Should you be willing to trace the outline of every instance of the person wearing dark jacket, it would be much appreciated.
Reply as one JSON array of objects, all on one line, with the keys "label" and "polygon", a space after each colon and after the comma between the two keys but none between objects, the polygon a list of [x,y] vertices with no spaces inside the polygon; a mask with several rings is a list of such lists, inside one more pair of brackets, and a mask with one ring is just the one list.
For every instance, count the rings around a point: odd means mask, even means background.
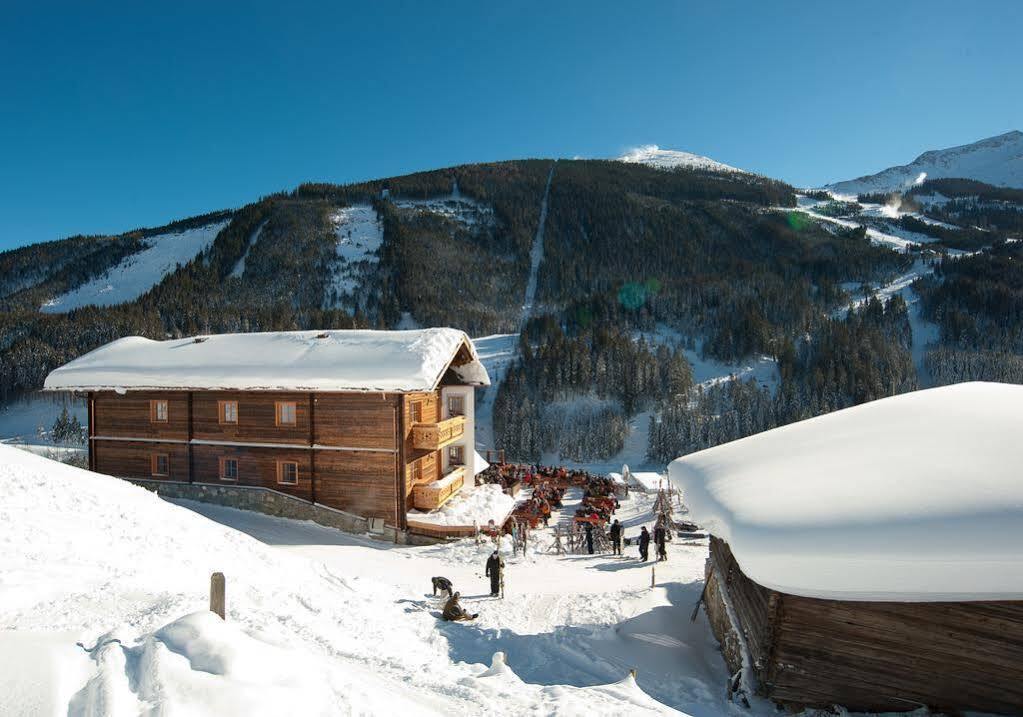
[{"label": "person wearing dark jacket", "polygon": [[443,610],[442,616],[444,620],[451,621],[465,621],[477,618],[479,614],[469,614],[460,604],[460,593],[455,592],[447,601]]},{"label": "person wearing dark jacket", "polygon": [[610,534],[613,550],[613,554],[618,555],[622,555],[622,527],[618,519],[615,519],[610,528]]},{"label": "person wearing dark jacket", "polygon": [[641,561],[646,562],[648,559],[649,546],[651,537],[649,532],[645,526],[643,526],[639,538],[639,549]]},{"label": "person wearing dark jacket", "polygon": [[666,546],[666,531],[663,525],[659,525],[655,528],[654,535],[654,540],[657,551],[657,561],[667,561]]},{"label": "person wearing dark jacket", "polygon": [[497,550],[495,550],[489,558],[486,564],[485,575],[490,578],[491,590],[491,596],[499,596],[501,591],[501,580],[504,564]]},{"label": "person wearing dark jacket", "polygon": [[588,554],[594,554],[593,524],[588,521],[585,525],[585,531],[587,548]]}]

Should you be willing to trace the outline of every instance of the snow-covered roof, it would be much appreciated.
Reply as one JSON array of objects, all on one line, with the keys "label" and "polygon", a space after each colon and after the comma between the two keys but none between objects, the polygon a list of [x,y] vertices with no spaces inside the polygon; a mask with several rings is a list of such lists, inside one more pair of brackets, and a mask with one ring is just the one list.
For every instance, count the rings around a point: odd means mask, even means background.
[{"label": "snow-covered roof", "polygon": [[670,477],[681,489],[695,521],[728,543],[744,573],[757,583],[787,593],[820,598],[905,601],[977,600],[1021,600],[1023,591],[1023,386],[988,383],[966,383],[900,395],[803,421],[680,458],[669,466]]},{"label": "snow-covered roof", "polygon": [[102,390],[191,389],[409,392],[435,389],[448,367],[467,385],[489,385],[490,381],[470,339],[462,331],[446,328],[399,331],[347,330],[223,334],[164,341],[135,337],[118,339],[51,372],[44,383],[44,390]]}]

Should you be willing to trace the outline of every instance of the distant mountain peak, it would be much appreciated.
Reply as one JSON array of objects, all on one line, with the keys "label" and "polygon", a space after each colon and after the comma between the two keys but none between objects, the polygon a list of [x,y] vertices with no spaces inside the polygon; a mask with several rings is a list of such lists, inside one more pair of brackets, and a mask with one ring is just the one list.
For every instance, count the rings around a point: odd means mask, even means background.
[{"label": "distant mountain peak", "polygon": [[750,174],[747,171],[725,164],[704,156],[684,151],[662,149],[657,145],[646,145],[631,149],[617,159],[622,162],[643,164],[661,169],[688,168],[719,172]]},{"label": "distant mountain peak", "polygon": [[827,189],[837,194],[852,195],[868,193],[901,191],[927,179],[946,178],[960,178],[973,179],[997,186],[1016,187],[1023,188],[1023,132],[1015,130],[972,143],[938,150],[925,151],[909,164],[891,167],[875,174],[826,185]]}]

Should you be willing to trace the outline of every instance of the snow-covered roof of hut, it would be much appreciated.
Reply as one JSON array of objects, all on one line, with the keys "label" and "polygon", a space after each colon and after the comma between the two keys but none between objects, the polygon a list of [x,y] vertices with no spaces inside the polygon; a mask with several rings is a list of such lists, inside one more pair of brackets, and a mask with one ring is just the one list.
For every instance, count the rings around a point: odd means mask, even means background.
[{"label": "snow-covered roof of hut", "polygon": [[435,389],[449,367],[463,384],[489,385],[489,377],[466,333],[448,327],[401,331],[343,330],[224,334],[164,341],[135,337],[122,338],[93,351],[51,372],[44,383],[45,390],[230,389],[234,390],[355,391],[405,392]]},{"label": "snow-covered roof of hut", "polygon": [[790,425],[686,456],[673,462],[668,469],[697,523],[727,542],[744,573],[755,582],[781,592],[819,598],[902,601],[1023,600],[1023,386],[988,383],[966,383],[910,393],[865,404]]}]

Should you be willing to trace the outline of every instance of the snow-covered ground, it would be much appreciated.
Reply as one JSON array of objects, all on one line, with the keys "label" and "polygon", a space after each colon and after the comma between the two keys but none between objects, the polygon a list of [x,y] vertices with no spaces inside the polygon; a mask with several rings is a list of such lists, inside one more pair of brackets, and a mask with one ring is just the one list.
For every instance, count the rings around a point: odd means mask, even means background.
[{"label": "snow-covered ground", "polygon": [[359,204],[337,210],[331,217],[334,224],[336,238],[335,259],[331,269],[331,281],[327,290],[327,299],[330,304],[333,297],[340,297],[356,293],[364,276],[378,261],[378,252],[383,240],[383,229],[382,224],[374,208],[367,204]]},{"label": "snow-covered ground", "polygon": [[749,174],[749,172],[717,161],[704,156],[682,151],[662,149],[656,145],[647,145],[632,149],[618,157],[618,161],[629,163],[640,163],[660,169],[673,169],[680,168],[704,170],[718,172]]},{"label": "snow-covered ground", "polygon": [[493,207],[461,194],[456,180],[453,184],[451,193],[443,196],[426,199],[393,198],[393,203],[400,208],[425,211],[445,217],[468,227],[492,224],[495,220]]},{"label": "snow-covered ground", "polygon": [[477,389],[478,400],[475,409],[475,441],[477,450],[483,451],[496,448],[493,430],[493,407],[500,384],[504,379],[508,367],[515,360],[518,347],[519,334],[496,334],[490,336],[475,338],[473,341],[480,361],[486,369],[491,381],[491,386],[483,390]]},{"label": "snow-covered ground", "polygon": [[514,507],[516,499],[504,493],[499,485],[487,484],[468,491],[464,490],[439,509],[431,512],[409,511],[408,519],[415,522],[441,526],[467,526],[478,525],[485,528],[492,519],[496,525],[503,523]]},{"label": "snow-covered ground", "polygon": [[[427,547],[393,546],[311,524],[203,504],[173,505],[138,487],[0,446],[0,549],[0,685],[1,714],[407,714],[534,715],[747,714],[727,702],[725,685],[729,677],[703,614],[692,624],[688,617],[701,592],[706,540],[672,544],[651,588],[651,564],[639,564],[631,547],[628,556],[559,556],[550,551],[554,528],[534,532],[526,557],[506,554],[505,599],[490,599],[481,568],[492,546],[467,540]],[[430,577],[451,578],[477,622],[448,624],[437,619],[441,600],[430,597]],[[633,493],[619,513],[629,537],[650,521],[651,496]],[[223,570],[227,579],[227,622],[206,613],[210,573]],[[496,651],[505,653],[507,668],[487,669]],[[631,668],[638,669],[638,685],[626,678]]]},{"label": "snow-covered ground", "polygon": [[116,266],[110,269],[101,276],[87,282],[71,291],[47,301],[40,307],[41,311],[49,313],[63,313],[86,305],[108,306],[132,301],[149,290],[180,265],[186,264],[210,246],[218,234],[230,221],[226,220],[179,232],[157,235],[145,240],[146,248],[125,258]]}]

